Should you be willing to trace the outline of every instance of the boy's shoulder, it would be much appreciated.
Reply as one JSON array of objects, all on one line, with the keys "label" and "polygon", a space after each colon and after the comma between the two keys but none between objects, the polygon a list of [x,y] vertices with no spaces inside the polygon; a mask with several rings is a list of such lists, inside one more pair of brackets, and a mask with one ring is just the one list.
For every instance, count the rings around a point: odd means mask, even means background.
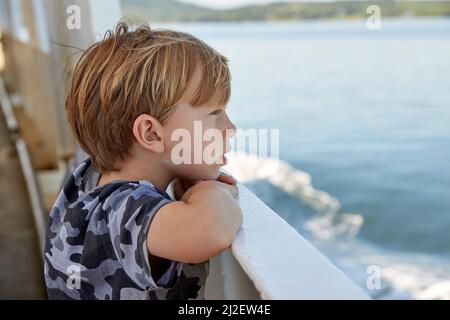
[{"label": "boy's shoulder", "polygon": [[134,181],[124,180],[115,181],[98,187],[97,184],[100,174],[94,169],[90,157],[77,166],[65,182],[60,194],[65,202],[74,203],[78,201],[91,201],[96,198],[99,201],[104,201],[110,199],[120,199],[128,197],[138,198],[145,197],[146,201],[150,197],[171,200],[171,197],[164,191],[158,189],[150,182],[146,180],[138,180]]},{"label": "boy's shoulder", "polygon": [[83,225],[93,224],[97,227],[89,227],[99,233],[106,232],[110,230],[100,230],[100,220],[103,220],[108,225],[103,227],[102,229],[115,222],[120,226],[134,218],[137,224],[142,224],[142,219],[149,218],[163,205],[173,201],[167,193],[156,188],[150,182],[145,180],[137,181],[117,181],[100,186],[96,186],[100,175],[94,170],[90,159],[87,159],[77,166],[65,183],[50,213],[50,225],[55,222],[61,227],[63,222],[68,223],[73,227],[83,228]]}]

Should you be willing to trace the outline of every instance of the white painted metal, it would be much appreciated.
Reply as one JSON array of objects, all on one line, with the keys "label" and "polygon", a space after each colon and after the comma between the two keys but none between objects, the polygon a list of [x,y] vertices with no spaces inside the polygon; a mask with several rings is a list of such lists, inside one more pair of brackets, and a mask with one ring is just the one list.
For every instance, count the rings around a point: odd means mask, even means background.
[{"label": "white painted metal", "polygon": [[47,22],[47,14],[45,10],[45,5],[44,0],[33,0],[32,3],[36,31],[37,31],[39,43],[42,51],[49,54],[50,49],[49,30]]},{"label": "white painted metal", "polygon": [[6,120],[6,124],[10,132],[18,133],[17,132],[19,129],[18,124],[14,115],[11,102],[6,91],[4,82],[3,78],[0,77],[0,103],[4,116]]},{"label": "white painted metal", "polygon": [[9,14],[10,14],[8,5],[7,0],[0,0],[0,29],[3,29],[3,31],[9,31],[10,29],[10,25],[11,23]]},{"label": "white painted metal", "polygon": [[16,38],[22,42],[26,43],[30,41],[30,35],[27,27],[24,20],[23,11],[22,0],[10,0],[9,3],[11,10],[12,26],[12,30]]},{"label": "white painted metal", "polygon": [[18,125],[11,107],[11,104],[4,85],[3,79],[0,76],[0,102],[4,116],[6,120],[8,129],[14,141],[21,165],[25,180],[27,189],[29,196],[33,215],[38,237],[41,253],[44,249],[44,245],[46,225],[44,212],[42,198],[33,168],[30,156],[26,145],[22,138],[18,135]]},{"label": "white painted metal", "polygon": [[15,141],[16,149],[18,153],[27,188],[32,209],[33,216],[36,228],[40,250],[42,254],[44,251],[45,240],[46,224],[47,226],[46,218],[47,216],[44,212],[44,206],[38,183],[33,168],[29,152],[26,144],[23,139],[19,138]]},{"label": "white painted metal", "polygon": [[234,257],[230,249],[209,260],[210,262],[210,274],[207,280],[205,291],[205,299],[212,300],[222,299],[245,300],[258,300],[262,298],[252,281],[243,270],[238,261]]},{"label": "white painted metal", "polygon": [[96,39],[100,40],[108,29],[114,29],[114,26],[120,21],[122,14],[121,4],[119,0],[89,0],[89,6],[91,14],[91,25],[92,31]]},{"label": "white painted metal", "polygon": [[[240,196],[239,202],[244,214],[243,224],[234,240],[229,257],[227,252],[223,253],[217,262],[218,257],[212,259],[222,268],[211,268],[210,273],[209,286],[215,283],[224,282],[225,299],[239,299],[243,297],[243,283],[252,283],[262,299],[369,299],[362,289],[349,280],[344,274],[285,221],[268,207],[243,185],[239,183]],[[240,273],[233,270],[232,258],[244,271]],[[212,288],[206,288],[206,298],[215,297],[207,294],[213,292]]]}]

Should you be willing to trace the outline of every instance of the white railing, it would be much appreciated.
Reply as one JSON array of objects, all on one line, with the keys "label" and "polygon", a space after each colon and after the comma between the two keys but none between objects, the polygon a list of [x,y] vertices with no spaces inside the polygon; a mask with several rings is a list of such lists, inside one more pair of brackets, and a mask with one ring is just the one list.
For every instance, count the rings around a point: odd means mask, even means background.
[{"label": "white railing", "polygon": [[255,195],[243,185],[239,184],[239,202],[244,214],[243,224],[234,241],[231,249],[215,257],[211,261],[210,275],[207,281],[205,299],[351,299],[364,300],[369,298],[365,292],[350,280],[334,265],[284,220],[269,208]]}]

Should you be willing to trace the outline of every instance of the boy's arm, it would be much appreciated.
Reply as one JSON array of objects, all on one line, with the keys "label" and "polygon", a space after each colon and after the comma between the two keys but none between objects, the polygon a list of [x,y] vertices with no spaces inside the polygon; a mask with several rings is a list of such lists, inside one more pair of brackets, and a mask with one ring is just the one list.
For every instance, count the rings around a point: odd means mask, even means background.
[{"label": "boy's arm", "polygon": [[186,263],[199,263],[205,261],[230,247],[236,233],[242,222],[242,212],[234,198],[237,193],[237,187],[216,181],[205,181],[194,186],[185,193],[181,201],[173,202],[162,207],[155,216],[151,224],[147,238],[147,246],[151,255]]}]

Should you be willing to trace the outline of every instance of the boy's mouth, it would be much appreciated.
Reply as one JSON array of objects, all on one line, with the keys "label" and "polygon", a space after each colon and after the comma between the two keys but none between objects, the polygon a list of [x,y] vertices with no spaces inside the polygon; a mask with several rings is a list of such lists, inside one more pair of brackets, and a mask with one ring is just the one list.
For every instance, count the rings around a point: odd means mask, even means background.
[{"label": "boy's mouth", "polygon": [[227,164],[228,162],[228,160],[225,154],[223,154],[223,155],[217,158],[216,159],[214,162],[215,165],[219,165],[222,166]]},{"label": "boy's mouth", "polygon": [[225,154],[222,156],[222,161],[223,165],[226,165],[228,162],[228,160]]},{"label": "boy's mouth", "polygon": [[231,152],[232,149],[228,141],[224,142],[226,143],[226,149],[224,154],[223,154],[221,158],[218,159],[221,159],[217,161],[219,161],[221,165],[227,165],[228,161],[228,159],[226,155],[227,153]]}]

